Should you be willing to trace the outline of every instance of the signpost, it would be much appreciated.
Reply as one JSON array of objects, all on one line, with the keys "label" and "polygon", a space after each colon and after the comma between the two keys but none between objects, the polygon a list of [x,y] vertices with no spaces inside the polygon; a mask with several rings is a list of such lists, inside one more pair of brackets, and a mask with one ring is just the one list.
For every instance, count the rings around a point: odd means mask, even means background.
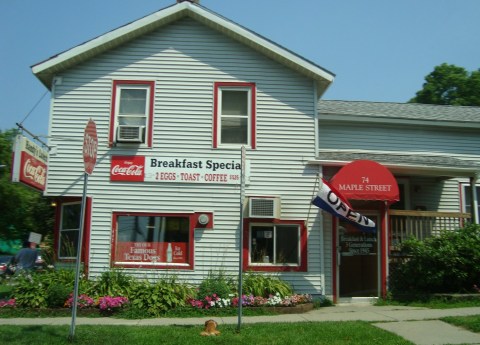
[{"label": "signpost", "polygon": [[239,275],[238,282],[239,280],[238,289],[238,316],[237,331],[240,332],[242,320],[243,291],[243,278],[242,274],[243,268],[243,216],[245,193],[245,180],[246,158],[246,150],[244,146],[242,146],[241,151],[241,170],[240,193],[240,220],[239,249]]},{"label": "signpost", "polygon": [[81,209],[81,213],[80,226],[77,246],[76,269],[73,298],[72,313],[72,318],[69,337],[70,341],[74,339],[78,296],[79,281],[81,262],[81,253],[83,238],[86,201],[86,194],[88,182],[88,175],[92,174],[95,166],[97,158],[98,140],[95,122],[91,118],[88,122],[84,132],[83,152],[84,170],[84,182]]}]

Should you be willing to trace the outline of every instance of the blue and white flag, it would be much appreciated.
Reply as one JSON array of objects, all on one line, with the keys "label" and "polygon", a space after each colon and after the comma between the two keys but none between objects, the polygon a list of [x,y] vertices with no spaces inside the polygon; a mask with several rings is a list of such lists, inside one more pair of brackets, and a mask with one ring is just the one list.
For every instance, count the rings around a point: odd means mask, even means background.
[{"label": "blue and white flag", "polygon": [[367,232],[376,232],[376,226],[373,221],[357,212],[354,211],[348,201],[342,197],[341,193],[330,185],[322,177],[320,187],[316,197],[310,202],[314,205],[328,212],[338,218],[348,221],[362,231]]}]

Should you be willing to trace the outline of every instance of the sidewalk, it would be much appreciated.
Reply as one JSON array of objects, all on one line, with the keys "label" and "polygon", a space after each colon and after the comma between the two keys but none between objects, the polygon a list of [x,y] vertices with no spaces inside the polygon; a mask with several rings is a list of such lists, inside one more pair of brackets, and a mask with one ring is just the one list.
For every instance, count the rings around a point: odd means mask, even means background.
[{"label": "sidewalk", "polygon": [[[362,321],[373,322],[374,326],[396,334],[416,344],[423,345],[464,344],[480,344],[480,334],[471,332],[448,324],[438,319],[449,316],[457,316],[480,315],[480,307],[476,307],[449,309],[429,309],[417,307],[391,306],[353,305],[346,304],[333,307],[325,307],[301,314],[287,314],[272,316],[264,316],[242,317],[242,324],[259,323],[304,322],[341,321]],[[130,320],[110,318],[86,318],[78,317],[75,325],[109,325],[142,326],[195,325],[202,325],[211,317],[199,318],[165,318]],[[58,318],[22,318],[0,319],[0,325],[70,325],[71,317],[60,317]],[[218,324],[238,324],[238,317],[214,317]]]}]

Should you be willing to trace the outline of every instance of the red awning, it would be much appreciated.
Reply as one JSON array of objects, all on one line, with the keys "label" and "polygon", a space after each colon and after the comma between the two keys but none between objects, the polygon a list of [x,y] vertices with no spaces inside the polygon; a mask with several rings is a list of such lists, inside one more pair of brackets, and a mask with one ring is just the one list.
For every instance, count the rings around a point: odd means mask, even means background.
[{"label": "red awning", "polygon": [[390,171],[382,165],[374,161],[366,160],[358,160],[352,162],[341,168],[337,174],[330,180],[330,184],[340,192],[346,199],[353,200],[380,200],[392,203],[399,201],[399,192],[398,185],[394,177]]}]

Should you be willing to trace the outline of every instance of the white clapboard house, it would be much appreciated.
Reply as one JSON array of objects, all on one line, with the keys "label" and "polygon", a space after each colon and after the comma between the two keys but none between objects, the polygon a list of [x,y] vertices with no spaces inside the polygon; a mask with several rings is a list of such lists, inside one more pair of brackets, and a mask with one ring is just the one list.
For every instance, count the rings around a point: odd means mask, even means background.
[{"label": "white clapboard house", "polygon": [[[59,54],[32,67],[34,74],[51,92],[50,149],[46,195],[56,197],[58,213],[55,231],[55,245],[58,262],[71,262],[76,256],[84,172],[82,149],[85,127],[90,118],[95,122],[98,136],[98,153],[96,167],[88,179],[83,250],[83,265],[91,278],[115,266],[139,278],[153,278],[173,274],[183,281],[198,284],[211,271],[221,270],[236,276],[243,251],[243,270],[277,274],[292,284],[296,291],[335,298],[381,296],[386,290],[389,262],[395,259],[395,246],[412,231],[427,237],[447,223],[450,229],[469,219],[471,194],[465,193],[478,171],[480,112],[478,108],[358,102],[326,101],[319,100],[335,77],[331,72],[194,2],[180,1],[175,4]],[[310,204],[323,177],[341,188],[356,209],[377,222],[377,232],[364,234]],[[360,194],[362,188],[376,193]],[[397,190],[399,202],[390,193]]]}]

